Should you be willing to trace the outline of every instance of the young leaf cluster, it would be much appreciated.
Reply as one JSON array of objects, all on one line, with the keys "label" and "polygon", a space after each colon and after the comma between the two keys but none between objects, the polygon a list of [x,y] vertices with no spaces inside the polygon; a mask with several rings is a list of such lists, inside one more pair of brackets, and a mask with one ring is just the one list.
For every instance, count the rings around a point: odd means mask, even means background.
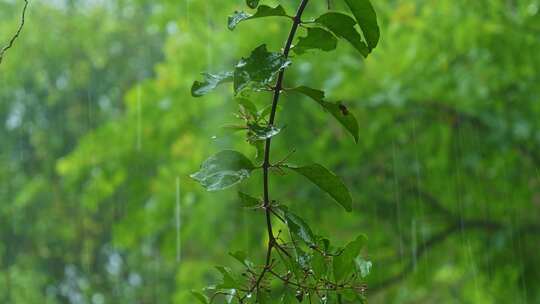
[{"label": "young leaf cluster", "polygon": [[[357,119],[343,103],[326,100],[324,92],[304,85],[291,88],[283,86],[285,70],[293,65],[289,55],[291,51],[298,55],[314,51],[331,51],[335,49],[340,38],[349,43],[365,58],[376,46],[379,38],[377,18],[369,0],[343,0],[350,10],[352,16],[342,12],[330,11],[310,21],[305,21],[301,18],[310,0],[301,0],[294,16],[287,13],[283,6],[259,5],[259,1],[247,0],[245,4],[255,12],[236,12],[228,18],[228,27],[231,31],[244,22],[252,19],[272,17],[286,18],[292,22],[291,29],[283,50],[279,52],[268,51],[266,44],[259,45],[247,57],[243,58],[229,71],[203,74],[203,80],[194,82],[191,92],[194,97],[200,97],[212,91],[222,84],[232,82],[234,94],[239,108],[237,116],[242,123],[230,127],[246,132],[246,141],[257,149],[257,156],[253,161],[238,151],[226,150],[209,157],[191,177],[209,191],[223,190],[246,180],[257,170],[262,170],[263,181],[261,198],[239,191],[239,198],[243,207],[262,211],[265,215],[268,240],[264,265],[255,263],[243,252],[235,252],[230,254],[245,270],[236,274],[229,268],[221,266],[217,267],[222,276],[222,282],[203,293],[193,291],[194,297],[204,304],[219,302],[239,303],[362,303],[366,300],[363,278],[370,273],[371,263],[360,256],[368,239],[362,234],[343,247],[335,246],[326,238],[316,234],[302,217],[292,212],[282,202],[270,196],[269,181],[271,171],[282,173],[291,172],[301,175],[324,192],[347,211],[352,211],[352,197],[344,182],[336,175],[320,164],[293,165],[283,161],[271,162],[270,153],[272,139],[280,134],[281,129],[274,124],[281,94],[301,94],[312,100],[333,117],[358,143],[359,133]],[[270,103],[259,109],[247,96],[246,92],[271,92],[273,96]],[[296,37],[298,29],[304,30],[304,36]],[[284,228],[275,231],[274,224]]]}]

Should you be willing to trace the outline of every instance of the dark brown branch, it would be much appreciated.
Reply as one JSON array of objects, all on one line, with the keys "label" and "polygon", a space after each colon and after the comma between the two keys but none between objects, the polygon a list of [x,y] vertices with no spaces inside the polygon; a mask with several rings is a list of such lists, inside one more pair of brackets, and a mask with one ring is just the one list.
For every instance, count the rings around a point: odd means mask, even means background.
[{"label": "dark brown branch", "polygon": [[[269,240],[268,241],[265,265],[261,273],[252,289],[257,289],[262,281],[267,271],[271,270],[271,258],[273,247],[275,246],[276,242],[273,232],[271,217],[272,214],[271,209],[272,207],[269,192],[269,171],[271,167],[270,158],[271,142],[271,138],[268,138],[265,143],[264,159],[262,167],[263,171],[263,208],[265,209],[265,213],[268,236]],[[309,1],[310,0],[302,0],[293,19],[293,23],[288,37],[283,50],[283,55],[286,60],[292,47],[292,43],[297,31],[298,27],[301,22],[302,15]],[[284,74],[285,72],[283,68],[278,74],[278,75],[274,89],[272,104],[268,125],[270,128],[274,123],[278,104],[283,85]]]},{"label": "dark brown branch", "polygon": [[[370,289],[371,293],[376,293],[401,281],[413,272],[416,260],[420,259],[425,254],[433,247],[443,242],[455,233],[461,231],[478,229],[490,232],[497,230],[501,230],[505,228],[504,224],[492,221],[482,220],[469,220],[461,222],[457,222],[451,225],[440,233],[436,234],[426,241],[416,247],[413,259],[397,274],[371,286]],[[529,224],[524,226],[519,229],[520,233],[531,234],[540,234],[540,225]]]},{"label": "dark brown branch", "polygon": [[18,28],[14,35],[12,36],[7,45],[3,47],[0,51],[0,63],[1,65],[4,56],[7,51],[11,48],[12,48],[15,42],[20,35],[24,26],[25,22],[25,19],[27,8],[29,4],[28,0],[23,0],[25,3],[23,9],[22,8],[21,20]]}]

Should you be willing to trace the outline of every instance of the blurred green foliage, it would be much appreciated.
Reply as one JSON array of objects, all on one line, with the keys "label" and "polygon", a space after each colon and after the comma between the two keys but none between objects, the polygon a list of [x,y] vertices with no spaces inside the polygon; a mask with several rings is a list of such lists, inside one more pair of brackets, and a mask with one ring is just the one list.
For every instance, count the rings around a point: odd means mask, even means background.
[{"label": "blurred green foliage", "polygon": [[[189,291],[217,281],[216,264],[232,264],[227,252],[234,247],[263,258],[265,225],[261,213],[242,210],[234,188],[217,194],[207,193],[188,177],[204,159],[222,149],[235,149],[249,156],[257,153],[239,136],[214,127],[232,122],[235,106],[229,89],[200,99],[191,98],[190,87],[201,71],[215,72],[225,70],[264,41],[271,50],[279,50],[287,34],[287,21],[278,18],[242,23],[232,34],[227,28],[227,15],[245,7],[245,1],[86,1],[31,2],[23,34],[0,67],[0,303],[194,303]],[[275,143],[274,159],[284,158],[292,147],[297,148],[290,161],[301,163],[319,161],[340,174],[353,193],[353,214],[345,214],[315,187],[297,187],[303,178],[290,175],[273,177],[271,190],[293,210],[300,210],[317,234],[337,236],[344,242],[363,232],[369,236],[367,255],[374,264],[368,280],[368,299],[373,303],[540,303],[540,120],[540,27],[539,0],[375,1],[381,27],[381,42],[366,61],[349,45],[339,43],[337,53],[314,52],[294,60],[285,80],[287,88],[307,83],[325,89],[331,100],[342,100],[357,117],[361,128],[358,146],[338,124],[311,101],[294,94],[284,96],[277,123],[284,127]],[[0,0],[0,37],[8,37],[16,27],[22,1]],[[327,10],[327,1],[318,1],[305,13],[314,18]],[[178,193],[181,209],[180,244],[177,240],[175,214]],[[260,187],[256,177],[240,189],[248,192]],[[261,108],[271,100],[262,92],[256,100]],[[281,1],[288,13],[297,3]]]}]

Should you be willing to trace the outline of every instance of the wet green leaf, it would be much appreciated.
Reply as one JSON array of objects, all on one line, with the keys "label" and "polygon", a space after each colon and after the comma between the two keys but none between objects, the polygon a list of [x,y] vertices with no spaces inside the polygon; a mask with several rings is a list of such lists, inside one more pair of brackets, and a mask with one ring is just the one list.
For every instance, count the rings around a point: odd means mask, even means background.
[{"label": "wet green leaf", "polygon": [[309,97],[318,103],[334,117],[354,138],[357,144],[359,140],[359,130],[358,123],[354,115],[350,112],[346,106],[339,102],[334,103],[325,101],[325,95],[323,91],[318,90],[304,86],[299,86],[290,90],[292,91],[303,94]]},{"label": "wet green leaf", "polygon": [[341,179],[324,167],[318,164],[313,164],[305,166],[297,167],[290,164],[286,167],[304,176],[328,194],[338,203],[348,211],[352,211],[352,198],[349,191]]},{"label": "wet green leaf", "polygon": [[248,268],[253,268],[254,264],[247,258],[247,254],[245,252],[241,251],[237,251],[235,252],[229,253],[230,256],[234,258],[242,264]]},{"label": "wet green leaf", "polygon": [[360,254],[360,250],[364,247],[367,241],[367,237],[365,235],[361,235],[353,241],[346,245],[342,252],[337,256],[334,257],[333,262],[334,279],[339,282],[345,279],[354,272],[355,268],[355,261],[356,257]]},{"label": "wet green leaf", "polygon": [[265,5],[262,5],[257,8],[257,10],[254,14],[250,14],[242,11],[236,12],[228,18],[228,29],[232,30],[241,22],[248,20],[265,17],[279,16],[284,17],[289,17],[284,9],[281,5],[277,5],[277,6],[273,8]]},{"label": "wet green leaf", "polygon": [[362,278],[364,278],[368,276],[371,271],[372,266],[372,262],[366,260],[361,257],[357,257],[355,260],[355,262],[356,266],[359,271]]},{"label": "wet green leaf", "polygon": [[299,37],[298,42],[293,49],[294,52],[298,54],[304,54],[307,50],[318,49],[324,51],[330,51],[335,49],[337,45],[337,40],[333,34],[321,28],[316,27],[314,28],[308,28],[307,36],[303,37]]},{"label": "wet green leaf", "polygon": [[191,91],[192,97],[200,97],[210,92],[216,88],[220,84],[233,81],[233,72],[220,72],[222,73],[214,74],[206,73],[202,73],[205,79],[202,81],[195,81],[192,86]]},{"label": "wet green leaf", "polygon": [[249,114],[252,118],[256,120],[258,117],[258,113],[257,108],[250,100],[243,98],[237,98],[237,101],[243,111],[247,114]]},{"label": "wet green leaf", "polygon": [[294,304],[298,303],[298,302],[295,296],[295,291],[290,288],[286,287],[283,293],[283,295],[280,301],[280,304]]},{"label": "wet green leaf", "polygon": [[216,287],[218,288],[227,289],[231,289],[229,288],[235,289],[239,287],[239,284],[232,274],[230,269],[226,267],[220,266],[216,266],[216,268],[222,275],[222,283],[221,283]]},{"label": "wet green leaf", "polygon": [[376,13],[372,5],[369,0],[345,0],[346,3],[355,17],[355,18],[361,29],[367,42],[370,51],[375,48],[378,42],[380,35],[380,31],[379,27],[377,23],[377,18]]},{"label": "wet green leaf", "polygon": [[328,29],[332,32],[337,36],[343,38],[353,45],[365,58],[369,54],[370,50],[363,40],[359,32],[355,29],[356,21],[351,17],[342,13],[332,12],[321,15],[314,21]]},{"label": "wet green leaf", "polygon": [[252,208],[256,207],[260,205],[261,205],[261,201],[258,199],[247,194],[242,192],[238,192],[239,197],[241,202],[241,204],[243,207]]},{"label": "wet green leaf", "polygon": [[248,7],[253,8],[253,9],[257,7],[259,3],[259,0],[246,0],[246,3]]},{"label": "wet green leaf", "polygon": [[309,246],[315,246],[315,242],[316,240],[314,235],[311,229],[307,223],[301,218],[295,214],[288,211],[285,214],[285,218],[288,226],[292,234],[297,237],[303,241]]},{"label": "wet green leaf", "polygon": [[317,250],[313,250],[313,252],[311,262],[312,269],[314,273],[317,278],[325,278],[327,275],[328,270],[326,257],[318,251]]},{"label": "wet green leaf", "polygon": [[191,291],[191,293],[200,303],[207,304],[209,303],[209,301],[208,297],[200,292],[196,291]]},{"label": "wet green leaf", "polygon": [[284,54],[273,52],[268,52],[265,44],[263,44],[252,51],[252,52],[248,58],[242,58],[236,66],[234,73],[234,89],[236,94],[248,87],[257,90],[264,89],[273,82],[275,76],[280,70],[289,66],[291,62],[282,55]]},{"label": "wet green leaf", "polygon": [[265,140],[274,136],[278,134],[281,130],[281,129],[274,126],[268,126],[266,125],[262,126],[256,123],[248,123],[248,130],[250,131],[249,140],[252,141],[258,141]]},{"label": "wet green leaf", "polygon": [[214,191],[228,188],[236,184],[249,177],[251,172],[255,167],[251,161],[242,154],[236,151],[226,150],[217,153],[206,160],[201,166],[200,170],[189,176],[196,180],[209,191]]}]

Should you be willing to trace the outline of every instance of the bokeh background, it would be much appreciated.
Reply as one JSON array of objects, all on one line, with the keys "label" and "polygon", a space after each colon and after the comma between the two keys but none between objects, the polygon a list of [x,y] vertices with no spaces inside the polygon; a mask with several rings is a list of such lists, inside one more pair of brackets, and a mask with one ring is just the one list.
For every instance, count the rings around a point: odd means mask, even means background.
[{"label": "bokeh background", "polygon": [[[192,82],[203,71],[225,71],[263,42],[278,51],[287,36],[289,21],[277,18],[263,19],[242,23],[233,33],[226,28],[226,16],[245,7],[244,1],[146,0],[91,1],[87,0],[31,1],[23,34],[0,64],[0,303],[28,304],[41,303],[195,303],[188,292],[215,282],[219,277],[213,265],[235,265],[227,253],[236,248],[262,258],[265,245],[263,215],[240,209],[235,189],[209,194],[187,177],[211,154],[227,147],[255,155],[242,136],[224,132],[221,126],[234,121],[235,104],[229,86],[197,100],[188,94]],[[286,86],[304,84],[325,89],[331,100],[343,100],[360,121],[360,143],[355,145],[351,137],[314,103],[298,96],[284,96],[277,121],[286,127],[274,143],[273,159],[282,158],[295,148],[291,161],[298,163],[320,162],[341,175],[354,194],[354,213],[346,214],[332,200],[300,177],[272,176],[273,195],[305,217],[318,233],[344,242],[363,232],[370,238],[366,254],[373,263],[368,295],[371,303],[540,303],[540,0],[374,0],[382,30],[380,46],[365,60],[344,42],[335,53],[316,52],[296,58],[286,77]],[[0,0],[0,41],[7,41],[18,25],[23,0]],[[326,0],[313,1],[306,14],[313,17],[326,11]],[[261,186],[256,177],[241,188],[254,194]],[[298,1],[280,1],[291,13]],[[270,101],[264,92],[256,97],[260,106]]]}]

